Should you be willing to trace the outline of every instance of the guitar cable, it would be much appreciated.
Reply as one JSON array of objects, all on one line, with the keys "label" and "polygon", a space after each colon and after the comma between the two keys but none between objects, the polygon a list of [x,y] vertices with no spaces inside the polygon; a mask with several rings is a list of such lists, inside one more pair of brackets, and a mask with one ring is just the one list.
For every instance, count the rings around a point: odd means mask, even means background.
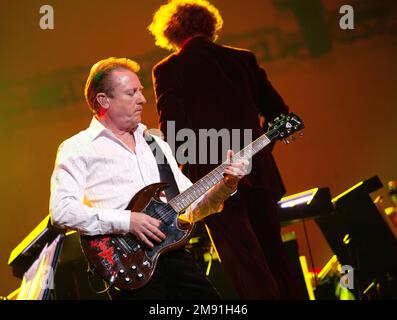
[{"label": "guitar cable", "polygon": [[98,276],[95,271],[95,270],[91,268],[90,263],[88,263],[87,266],[87,274],[88,282],[90,287],[95,293],[99,294],[103,294],[107,292],[112,286],[107,284],[106,281],[102,280],[102,281],[104,285],[104,289],[100,290],[97,290],[93,284],[93,278],[95,277],[97,278]]},{"label": "guitar cable", "polygon": [[304,231],[305,238],[309,254],[311,266],[313,270],[313,280],[314,278],[315,288],[319,287],[318,286],[318,281],[316,272],[315,267],[312,251],[310,243],[306,226],[305,218],[302,218],[302,223]]}]

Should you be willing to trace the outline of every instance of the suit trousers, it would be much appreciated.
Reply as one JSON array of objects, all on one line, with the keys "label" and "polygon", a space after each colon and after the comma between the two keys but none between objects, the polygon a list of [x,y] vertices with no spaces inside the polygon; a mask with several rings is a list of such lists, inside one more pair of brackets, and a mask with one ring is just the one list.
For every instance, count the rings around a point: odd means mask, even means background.
[{"label": "suit trousers", "polygon": [[215,245],[220,257],[225,274],[232,283],[241,299],[265,299],[269,300],[284,299],[301,299],[297,278],[288,262],[287,256],[284,250],[280,232],[280,224],[278,216],[278,210],[277,199],[275,195],[262,189],[246,188],[240,188],[237,193],[226,201],[222,212],[205,218],[205,222],[209,228]]}]

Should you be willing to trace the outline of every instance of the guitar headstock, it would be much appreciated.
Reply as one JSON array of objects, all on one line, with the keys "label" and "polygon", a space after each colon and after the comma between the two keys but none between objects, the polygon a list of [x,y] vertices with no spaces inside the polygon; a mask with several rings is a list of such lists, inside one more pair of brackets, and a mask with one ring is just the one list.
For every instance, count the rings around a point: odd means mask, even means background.
[{"label": "guitar headstock", "polygon": [[[304,127],[303,121],[296,115],[290,112],[287,116],[283,114],[276,118],[275,118],[273,124],[269,123],[269,131],[271,131],[275,139],[279,140],[283,140],[287,145],[291,141],[297,140],[296,139],[293,134],[298,131],[299,137],[303,135],[301,131]],[[287,139],[291,136],[291,140]]]}]

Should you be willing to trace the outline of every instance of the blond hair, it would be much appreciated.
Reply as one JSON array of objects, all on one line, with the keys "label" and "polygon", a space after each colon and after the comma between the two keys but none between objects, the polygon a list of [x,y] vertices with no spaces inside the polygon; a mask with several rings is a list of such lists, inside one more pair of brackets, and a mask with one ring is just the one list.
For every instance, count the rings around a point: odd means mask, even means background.
[{"label": "blond hair", "polygon": [[98,113],[100,106],[96,98],[98,93],[102,92],[111,97],[113,89],[112,84],[110,80],[110,75],[113,70],[118,69],[124,69],[129,70],[135,73],[139,71],[140,67],[138,63],[129,59],[125,58],[119,58],[111,57],[99,61],[92,66],[90,73],[87,79],[84,92],[86,101],[93,113],[96,114]]},{"label": "blond hair", "polygon": [[205,0],[171,0],[166,4],[161,6],[154,14],[152,23],[148,26],[148,30],[152,33],[155,38],[155,44],[160,47],[170,50],[177,50],[182,43],[190,37],[199,34],[206,36],[213,41],[217,39],[219,30],[222,28],[223,22],[222,18],[217,8]]}]

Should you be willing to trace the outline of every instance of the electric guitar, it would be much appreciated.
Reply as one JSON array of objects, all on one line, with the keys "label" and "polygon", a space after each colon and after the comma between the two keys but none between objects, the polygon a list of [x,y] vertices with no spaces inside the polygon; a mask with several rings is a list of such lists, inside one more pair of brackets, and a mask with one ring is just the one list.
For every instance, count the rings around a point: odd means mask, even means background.
[{"label": "electric guitar", "polygon": [[[159,197],[160,192],[167,188],[167,183],[157,183],[149,185],[140,190],[132,199],[126,209],[135,212],[142,212],[162,221],[160,229],[167,237],[162,242],[151,248],[140,242],[133,234],[121,235],[80,236],[80,240],[82,248],[90,264],[99,275],[103,279],[108,283],[109,287],[113,286],[121,290],[134,290],[142,287],[149,282],[155,271],[158,260],[161,255],[167,252],[184,246],[192,233],[194,225],[181,221],[178,217],[185,209],[217,183],[223,179],[223,173],[228,164],[226,161],[198,181],[189,188],[166,203],[162,202]],[[283,140],[287,143],[289,136],[305,127],[298,116],[291,113],[276,118],[267,132],[233,156],[232,161],[250,158],[274,140]]]}]

